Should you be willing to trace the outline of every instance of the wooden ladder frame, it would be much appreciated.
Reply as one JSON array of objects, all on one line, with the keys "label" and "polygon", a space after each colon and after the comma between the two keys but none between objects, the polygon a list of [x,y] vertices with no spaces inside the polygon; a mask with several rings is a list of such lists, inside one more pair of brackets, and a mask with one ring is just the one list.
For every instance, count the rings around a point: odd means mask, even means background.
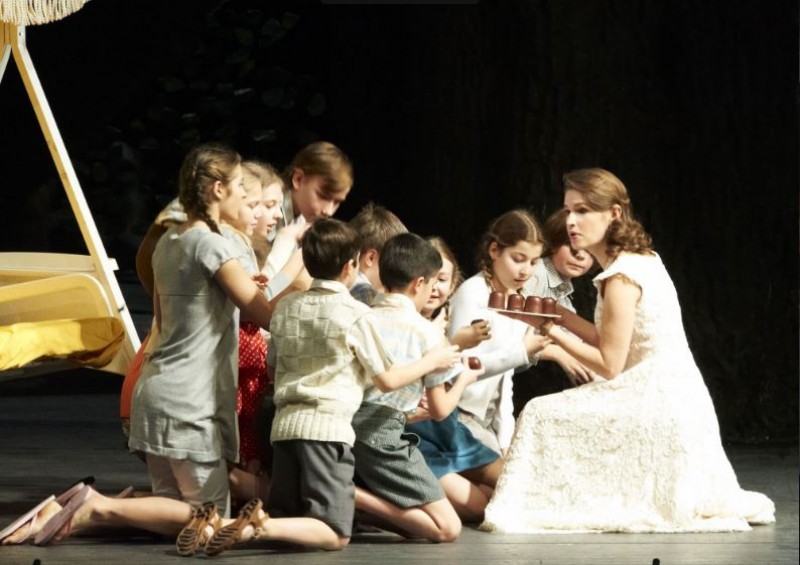
[{"label": "wooden ladder frame", "polygon": [[126,336],[123,346],[113,362],[102,370],[124,374],[140,345],[139,337],[114,272],[118,267],[116,261],[108,257],[90,210],[36,72],[26,44],[26,27],[0,21],[0,44],[2,48],[0,55],[0,83],[12,54],[22,78],[24,85],[60,177],[74,215],[77,220],[91,260],[91,274],[99,281],[112,303],[116,316],[124,325]]}]

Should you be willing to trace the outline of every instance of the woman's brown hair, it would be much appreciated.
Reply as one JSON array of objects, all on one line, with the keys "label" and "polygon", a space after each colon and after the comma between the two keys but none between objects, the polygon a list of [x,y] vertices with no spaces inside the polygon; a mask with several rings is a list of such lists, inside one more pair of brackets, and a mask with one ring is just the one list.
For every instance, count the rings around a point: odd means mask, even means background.
[{"label": "woman's brown hair", "polygon": [[640,254],[652,254],[652,240],[639,221],[635,219],[630,199],[626,187],[619,178],[609,171],[599,168],[587,168],[568,172],[563,177],[564,191],[573,190],[581,194],[590,210],[599,211],[609,210],[615,205],[619,205],[621,212],[620,217],[609,225],[606,235],[607,243],[606,253],[610,259],[616,258],[621,251]]}]

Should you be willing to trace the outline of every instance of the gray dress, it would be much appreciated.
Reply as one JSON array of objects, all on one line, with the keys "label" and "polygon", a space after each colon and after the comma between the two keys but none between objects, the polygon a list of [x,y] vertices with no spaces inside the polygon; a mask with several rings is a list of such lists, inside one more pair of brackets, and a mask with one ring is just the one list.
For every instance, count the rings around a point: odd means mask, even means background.
[{"label": "gray dress", "polygon": [[165,457],[208,463],[224,459],[236,461],[238,457],[238,437],[236,417],[238,342],[238,310],[213,278],[224,263],[239,256],[240,252],[230,241],[204,227],[195,227],[180,233],[173,227],[157,243],[152,260],[161,313],[161,331],[151,356],[144,365],[133,395],[129,449]]}]

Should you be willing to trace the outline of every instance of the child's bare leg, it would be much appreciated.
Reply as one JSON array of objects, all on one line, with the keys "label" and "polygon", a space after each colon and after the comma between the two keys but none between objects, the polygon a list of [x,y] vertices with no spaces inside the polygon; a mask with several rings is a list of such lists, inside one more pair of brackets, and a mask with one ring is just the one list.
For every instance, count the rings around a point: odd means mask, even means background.
[{"label": "child's bare leg", "polygon": [[178,500],[156,496],[122,499],[107,497],[96,492],[76,511],[71,523],[71,532],[75,533],[100,527],[105,528],[131,527],[169,536],[177,535],[192,517],[192,509],[190,505]]},{"label": "child's bare leg", "polygon": [[261,471],[261,461],[257,459],[252,459],[246,462],[244,469],[245,471],[256,475]]},{"label": "child's bare leg", "polygon": [[260,530],[255,534],[255,539],[287,542],[313,548],[328,550],[338,550],[348,545],[350,538],[341,536],[329,526],[320,520],[313,518],[265,518],[261,523]]},{"label": "child's bare leg", "polygon": [[323,521],[311,517],[271,518],[261,508],[261,500],[253,499],[244,506],[235,520],[225,521],[224,525],[216,531],[205,547],[206,555],[216,555],[233,546],[254,540],[279,541],[325,550],[339,550],[349,543],[350,538],[339,534]]},{"label": "child's bare leg", "polygon": [[504,464],[504,459],[501,457],[491,463],[459,473],[472,482],[481,485],[486,485],[494,489],[496,485]]},{"label": "child's bare leg", "polygon": [[450,542],[455,540],[461,532],[461,522],[451,504],[445,499],[417,507],[402,509],[364,489],[356,487],[355,506],[358,509],[383,519],[415,537],[419,537],[436,542]]},{"label": "child's bare leg", "polygon": [[231,492],[231,497],[238,500],[249,500],[253,498],[259,498],[263,500],[267,500],[271,483],[270,479],[267,475],[256,474],[247,470],[237,467],[233,467],[229,473],[229,480]]},{"label": "child's bare leg", "polygon": [[461,475],[454,473],[449,473],[439,479],[448,499],[454,508],[459,517],[465,522],[482,522],[485,509],[488,504],[490,497],[481,487],[488,488],[483,485],[477,485]]}]

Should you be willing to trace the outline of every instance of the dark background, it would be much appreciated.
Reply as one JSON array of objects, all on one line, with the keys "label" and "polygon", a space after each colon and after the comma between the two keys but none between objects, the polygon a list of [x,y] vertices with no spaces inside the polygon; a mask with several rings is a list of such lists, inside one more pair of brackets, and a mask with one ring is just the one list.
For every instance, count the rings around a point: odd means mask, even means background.
[{"label": "dark background", "polygon": [[[734,442],[797,442],[798,429],[798,4],[790,1],[674,2],[649,3],[620,0],[484,1],[473,5],[326,5],[318,1],[92,0],[79,12],[59,22],[27,29],[31,55],[109,253],[129,272],[138,241],[162,204],[175,194],[174,178],[185,151],[196,141],[228,140],[243,153],[283,166],[303,144],[325,138],[342,147],[355,162],[355,187],[338,215],[347,220],[370,199],[391,208],[416,233],[442,235],[456,249],[465,272],[473,272],[474,245],[490,219],[508,209],[525,205],[541,219],[561,205],[560,175],[573,168],[599,165],[616,173],[628,186],[638,215],[648,229],[678,288],[689,340],[716,405],[724,439]],[[0,86],[0,166],[3,172],[3,221],[0,227],[0,250],[86,252],[17,72],[12,61]],[[578,300],[591,297],[584,282]]]}]

